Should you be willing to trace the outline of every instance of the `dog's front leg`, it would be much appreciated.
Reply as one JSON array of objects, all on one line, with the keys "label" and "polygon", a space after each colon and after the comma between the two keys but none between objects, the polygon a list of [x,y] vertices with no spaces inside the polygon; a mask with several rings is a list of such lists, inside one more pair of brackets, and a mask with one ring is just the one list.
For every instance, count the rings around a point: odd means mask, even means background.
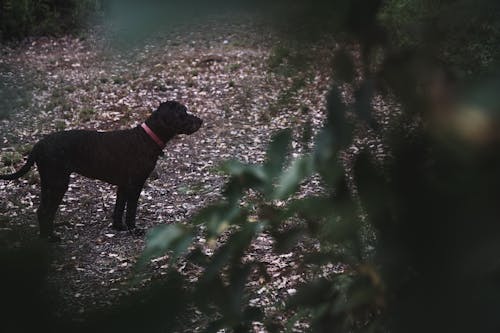
[{"label": "dog's front leg", "polygon": [[127,192],[126,205],[126,215],[125,220],[126,226],[129,231],[136,230],[133,232],[137,233],[138,229],[136,229],[135,221],[136,217],[138,202],[142,189],[143,183],[139,186],[130,187]]},{"label": "dog's front leg", "polygon": [[116,199],[114,210],[112,218],[113,218],[112,228],[116,230],[122,231],[127,229],[124,227],[122,219],[126,204],[126,189],[123,187],[119,186],[117,190]]}]

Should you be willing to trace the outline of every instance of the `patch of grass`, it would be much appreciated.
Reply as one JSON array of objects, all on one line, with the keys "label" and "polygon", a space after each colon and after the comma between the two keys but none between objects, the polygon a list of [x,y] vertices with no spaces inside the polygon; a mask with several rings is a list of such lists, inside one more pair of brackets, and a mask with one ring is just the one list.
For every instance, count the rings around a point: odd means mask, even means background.
[{"label": "patch of grass", "polygon": [[290,89],[292,92],[296,92],[301,89],[305,87],[306,83],[306,77],[303,75],[299,75],[293,79]]},{"label": "patch of grass", "polygon": [[232,114],[232,110],[230,106],[228,104],[224,104],[222,107],[222,110],[224,114],[224,117],[227,118]]},{"label": "patch of grass", "polygon": [[0,174],[9,174],[13,172],[14,172],[13,168],[9,166],[0,166]]},{"label": "patch of grass", "polygon": [[63,109],[62,118],[66,120],[70,120],[73,119],[74,114],[72,114],[74,113],[69,111],[71,111],[71,107],[69,108],[65,108]]},{"label": "patch of grass", "polygon": [[45,111],[50,112],[56,110],[67,110],[71,108],[71,104],[68,99],[67,96],[68,91],[65,89],[69,89],[71,91],[75,91],[75,88],[71,86],[67,86],[69,87],[55,89],[52,94],[51,98],[45,106]]},{"label": "patch of grass", "polygon": [[63,88],[58,87],[53,90],[51,98],[52,97],[54,99],[59,99],[64,97],[65,96],[65,92]]},{"label": "patch of grass", "polygon": [[241,48],[248,47],[248,43],[244,43],[246,42],[241,40],[236,39],[232,41],[231,44],[234,48]]},{"label": "patch of grass", "polygon": [[190,187],[190,186],[183,185],[183,186],[178,187],[177,189],[179,193],[189,195],[193,193],[193,191]]},{"label": "patch of grass", "polygon": [[96,112],[94,109],[90,108],[83,108],[79,113],[79,118],[80,120],[85,122],[91,120],[95,114]]},{"label": "patch of grass", "polygon": [[33,144],[27,143],[25,144],[21,144],[15,147],[15,151],[24,156],[30,153],[33,147]]},{"label": "patch of grass", "polygon": [[155,90],[163,92],[166,92],[168,90],[167,86],[163,85],[164,84],[159,84],[159,85],[155,87]]},{"label": "patch of grass", "polygon": [[300,111],[303,116],[304,114],[304,116],[309,114],[311,110],[310,111],[309,107],[303,104],[302,103],[299,107],[299,111]]},{"label": "patch of grass", "polygon": [[272,120],[272,116],[271,115],[278,111],[273,110],[273,109],[274,106],[272,104],[269,108],[269,112],[261,112],[259,116],[260,120],[264,122],[270,122]]},{"label": "patch of grass", "polygon": [[[32,84],[34,84],[33,88],[38,89],[42,91],[47,91],[49,88],[48,84],[46,82],[42,81],[37,81]],[[38,73],[38,75],[45,75],[42,73]]]},{"label": "patch of grass", "polygon": [[274,103],[269,107],[269,111],[270,115],[274,117],[291,106],[294,103],[295,91],[289,88],[282,92],[279,96],[275,103]]},{"label": "patch of grass", "polygon": [[178,189],[179,192],[186,195],[193,195],[197,194],[197,195],[206,193],[212,191],[209,189],[207,189],[207,185],[202,182],[188,185],[180,186]]},{"label": "patch of grass", "polygon": [[56,131],[63,131],[66,127],[66,122],[60,119],[58,119],[54,121],[54,126]]},{"label": "patch of grass", "polygon": [[306,76],[302,75],[297,75],[299,76],[294,77],[290,87],[281,92],[276,102],[269,107],[269,115],[274,117],[284,110],[292,107],[295,105],[295,101],[297,94],[300,89],[304,88],[307,82]]},{"label": "patch of grass", "polygon": [[28,183],[28,184],[32,185],[36,184],[40,184],[40,178],[38,172],[37,172],[32,169],[32,170],[29,171],[26,176],[23,176],[27,179]]},{"label": "patch of grass", "polygon": [[268,64],[269,69],[273,71],[280,67],[281,65],[285,63],[287,58],[289,57],[291,53],[290,49],[282,45],[278,45],[273,48],[267,62]]},{"label": "patch of grass", "polygon": [[45,106],[45,111],[48,112],[53,111],[59,104],[59,100],[50,100]]},{"label": "patch of grass", "polygon": [[238,89],[239,93],[236,97],[236,102],[244,109],[251,105],[255,95],[255,90],[252,84],[252,82],[246,81],[242,82]]},{"label": "patch of grass", "polygon": [[6,153],[2,154],[1,160],[4,166],[13,166],[19,163],[23,160],[23,155],[18,152],[4,152]]},{"label": "patch of grass", "polygon": [[121,114],[123,115],[121,119],[121,122],[126,123],[132,118],[133,110],[125,106],[123,106],[120,110]]},{"label": "patch of grass", "polygon": [[75,87],[71,85],[68,85],[64,88],[65,92],[70,93],[72,93],[76,91],[76,88]]},{"label": "patch of grass", "polygon": [[312,62],[310,56],[296,48],[292,49],[282,45],[278,45],[273,48],[269,57],[267,61],[268,67],[270,71],[283,76],[288,77],[292,77],[297,75],[301,72],[305,72]]},{"label": "patch of grass", "polygon": [[242,68],[242,64],[240,63],[234,63],[229,65],[229,71],[233,72],[237,71]]},{"label": "patch of grass", "polygon": [[114,77],[113,79],[113,83],[117,85],[120,85],[125,83],[127,81],[124,78],[120,77]]}]

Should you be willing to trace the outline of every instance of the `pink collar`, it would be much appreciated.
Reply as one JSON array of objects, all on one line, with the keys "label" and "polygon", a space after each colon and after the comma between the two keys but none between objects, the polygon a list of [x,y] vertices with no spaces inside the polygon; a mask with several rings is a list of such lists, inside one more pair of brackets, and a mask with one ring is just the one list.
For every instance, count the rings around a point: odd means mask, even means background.
[{"label": "pink collar", "polygon": [[153,141],[155,141],[162,150],[164,148],[166,144],[145,124],[147,123],[142,123],[141,126],[144,130],[150,137]]}]

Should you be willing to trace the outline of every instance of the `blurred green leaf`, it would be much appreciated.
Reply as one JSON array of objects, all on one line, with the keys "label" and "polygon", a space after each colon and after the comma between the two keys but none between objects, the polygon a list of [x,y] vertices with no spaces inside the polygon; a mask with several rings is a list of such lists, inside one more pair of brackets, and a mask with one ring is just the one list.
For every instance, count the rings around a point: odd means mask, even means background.
[{"label": "blurred green leaf", "polygon": [[208,255],[205,254],[199,246],[197,246],[186,255],[186,260],[191,263],[195,264],[195,265],[203,267],[207,265],[208,265],[210,259]]},{"label": "blurred green leaf", "polygon": [[300,184],[306,177],[310,176],[313,172],[313,159],[311,156],[307,155],[292,162],[292,163],[288,169],[280,175],[276,188],[273,195],[274,199],[282,200],[287,198],[298,190]]},{"label": "blurred green leaf", "polygon": [[137,264],[139,268],[143,267],[152,259],[164,255],[169,251],[171,251],[169,260],[173,261],[185,252],[191,244],[194,237],[191,229],[181,225],[175,224],[177,225],[162,225],[154,228],[148,232],[146,239],[146,246]]},{"label": "blurred green leaf", "polygon": [[[304,264],[310,264],[319,266],[329,264],[336,264],[341,263],[344,265],[354,265],[358,263],[357,261],[353,261],[351,256],[349,256],[344,253],[340,251],[321,249],[321,251],[315,252],[311,251],[305,256],[303,260]],[[340,247],[341,250],[344,250],[344,247]]]},{"label": "blurred green leaf", "polygon": [[367,212],[370,223],[379,230],[387,231],[393,223],[394,212],[392,212],[393,198],[389,185],[381,172],[373,163],[372,159],[367,153],[363,152],[355,161],[354,170],[355,176],[357,180],[359,196],[362,203]]},{"label": "blurred green leaf", "polygon": [[342,242],[355,240],[358,234],[359,228],[359,224],[352,220],[348,219],[344,219],[338,215],[334,214],[329,216],[326,221],[322,225],[321,230],[318,236],[321,238],[327,239],[333,243],[342,243]]},{"label": "blurred green leaf", "polygon": [[225,186],[223,193],[230,203],[234,204],[241,198],[248,189],[253,189],[265,193],[270,193],[272,188],[269,180],[270,174],[261,166],[251,165],[247,165],[237,161],[232,160],[225,163],[223,167],[225,171],[231,175],[231,178]]},{"label": "blurred green leaf", "polygon": [[352,280],[348,286],[346,298],[338,298],[333,307],[332,308],[333,313],[339,314],[343,312],[348,312],[353,311],[362,306],[368,305],[376,303],[376,299],[380,291],[376,289],[365,276],[361,276],[356,278]]},{"label": "blurred green leaf", "polygon": [[217,312],[221,314],[221,318],[211,321],[207,328],[206,332],[216,332],[223,328],[232,328],[236,331],[240,331],[254,320],[261,317],[262,313],[257,309],[247,306],[245,299],[245,288],[252,266],[247,264],[241,265],[236,264],[231,266],[228,272],[228,283],[224,283],[219,276],[215,276],[208,286],[204,284],[209,281],[203,281],[201,288],[197,289],[197,294],[204,300],[217,308]]},{"label": "blurred green leaf", "polygon": [[321,169],[325,169],[329,166],[330,162],[335,162],[338,156],[340,149],[335,140],[335,138],[332,134],[329,128],[323,128],[320,132],[316,138],[315,147],[315,155],[317,167]]},{"label": "blurred green leaf", "polygon": [[333,287],[331,282],[326,279],[320,279],[308,283],[302,286],[298,289],[296,294],[290,297],[287,303],[287,307],[293,307],[291,308],[300,307],[298,308],[311,306],[314,307],[318,307],[319,305],[334,299],[337,293]]},{"label": "blurred green leaf", "polygon": [[277,231],[272,233],[272,235],[275,240],[274,249],[279,253],[287,253],[291,251],[293,247],[297,245],[297,243],[305,234],[305,227],[295,226],[283,231]]},{"label": "blurred green leaf", "polygon": [[347,109],[341,98],[341,92],[339,88],[335,86],[332,86],[327,97],[327,116],[326,131],[333,136],[335,146],[335,150],[347,147],[351,143],[353,126],[347,121],[346,116]]},{"label": "blurred green leaf", "polygon": [[333,207],[331,198],[326,196],[309,196],[302,199],[292,201],[288,206],[287,213],[287,217],[296,215],[301,218],[305,219],[316,220],[324,219],[333,213]]},{"label": "blurred green leaf", "polygon": [[268,147],[267,153],[266,155],[267,159],[263,167],[267,177],[267,179],[272,179],[280,174],[284,166],[286,160],[286,156],[289,150],[292,136],[292,133],[290,129],[286,129],[280,131],[274,135]]},{"label": "blurred green leaf", "polygon": [[320,175],[331,190],[336,184],[344,175],[344,170],[338,159],[340,150],[340,148],[331,132],[328,128],[324,128],[319,134],[316,139],[316,149],[314,153],[315,166]]},{"label": "blurred green leaf", "polygon": [[372,114],[372,106],[374,94],[374,87],[373,80],[369,79],[365,79],[355,93],[355,102],[354,109],[357,114],[359,118],[372,128],[376,128],[377,124],[376,124]]},{"label": "blurred green leaf", "polygon": [[352,83],[355,78],[355,69],[352,57],[343,47],[335,52],[332,65],[335,79],[348,83]]},{"label": "blurred green leaf", "polygon": [[216,252],[213,256],[211,261],[206,268],[201,280],[204,285],[210,284],[210,281],[217,277],[223,267],[231,262],[238,263],[245,250],[246,250],[257,233],[262,231],[265,225],[261,223],[247,223],[242,225],[240,229],[234,232],[228,239]]},{"label": "blurred green leaf", "polygon": [[202,224],[206,226],[208,239],[217,237],[229,227],[233,225],[238,225],[247,221],[247,212],[243,209],[236,205],[232,205],[227,203],[221,203],[208,206],[200,210],[191,220],[192,223],[198,225]]},{"label": "blurred green leaf", "polygon": [[482,111],[487,113],[487,117],[492,117],[488,120],[500,121],[500,97],[498,93],[500,90],[500,63],[496,69],[496,73],[491,74],[487,77],[478,82],[472,82],[469,91],[463,96],[465,107],[476,108],[476,112]]},{"label": "blurred green leaf", "polygon": [[221,165],[224,171],[232,176],[243,176],[247,174],[253,175],[257,179],[261,181],[267,180],[268,178],[265,172],[261,166],[244,164],[244,163],[234,160],[230,160]]}]

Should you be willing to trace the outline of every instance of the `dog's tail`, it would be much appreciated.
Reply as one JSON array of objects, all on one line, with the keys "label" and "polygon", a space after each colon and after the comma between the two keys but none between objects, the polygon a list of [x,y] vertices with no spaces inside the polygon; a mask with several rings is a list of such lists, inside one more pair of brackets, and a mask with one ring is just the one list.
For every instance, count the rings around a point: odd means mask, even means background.
[{"label": "dog's tail", "polygon": [[13,180],[19,178],[28,172],[35,162],[35,155],[33,151],[31,151],[25,164],[19,170],[14,173],[10,174],[0,175],[0,179],[5,180]]}]

